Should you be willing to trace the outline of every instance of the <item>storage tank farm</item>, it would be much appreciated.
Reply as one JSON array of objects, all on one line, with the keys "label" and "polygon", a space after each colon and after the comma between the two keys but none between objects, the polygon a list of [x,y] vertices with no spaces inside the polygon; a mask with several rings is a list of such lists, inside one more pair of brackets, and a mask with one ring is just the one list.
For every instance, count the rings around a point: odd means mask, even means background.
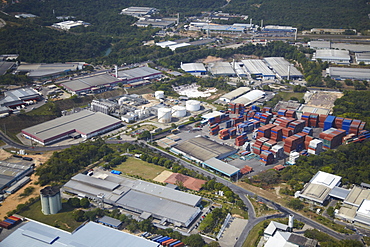
[{"label": "storage tank farm", "polygon": [[159,108],[158,111],[158,122],[163,123],[170,123],[171,121],[171,115],[172,111],[171,108],[166,108],[162,107],[164,108]]},{"label": "storage tank farm", "polygon": [[186,109],[185,107],[176,105],[177,106],[173,106],[172,109],[172,117],[181,118],[181,117],[185,117],[186,115]]},{"label": "storage tank farm", "polygon": [[190,100],[186,101],[186,110],[191,111],[189,112],[198,111],[200,110],[200,101],[194,100]]},{"label": "storage tank farm", "polygon": [[40,190],[40,194],[42,210],[43,214],[47,215],[54,214],[58,213],[62,208],[60,189],[58,186],[48,186]]}]

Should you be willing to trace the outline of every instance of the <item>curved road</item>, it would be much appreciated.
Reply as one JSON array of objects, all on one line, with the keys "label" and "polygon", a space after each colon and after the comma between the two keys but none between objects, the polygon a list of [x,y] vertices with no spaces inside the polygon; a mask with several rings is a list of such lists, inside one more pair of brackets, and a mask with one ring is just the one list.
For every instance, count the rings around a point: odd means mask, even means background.
[{"label": "curved road", "polygon": [[[283,214],[277,215],[273,215],[256,218],[254,213],[253,206],[247,198],[246,195],[255,196],[255,194],[228,181],[208,171],[204,170],[199,167],[181,159],[173,155],[155,147],[147,144],[145,141],[137,141],[140,143],[144,144],[153,149],[161,153],[165,157],[170,159],[177,160],[180,164],[189,169],[191,169],[205,176],[213,177],[218,182],[227,186],[242,199],[248,209],[248,215],[249,217],[248,222],[240,237],[235,245],[237,247],[241,247],[244,241],[247,237],[251,229],[258,223],[267,219],[281,217],[285,217],[290,214],[294,215],[294,218],[317,229],[337,239],[355,239],[360,241],[361,237],[357,235],[347,235],[336,232],[306,217],[280,205],[265,198],[257,196],[258,200],[270,205]],[[48,147],[31,147],[21,144],[15,142],[9,138],[3,133],[0,130],[0,139],[4,141],[7,144],[16,148],[31,151],[51,151],[64,149],[70,147],[71,145]],[[125,141],[106,140],[107,143],[120,143]]]}]

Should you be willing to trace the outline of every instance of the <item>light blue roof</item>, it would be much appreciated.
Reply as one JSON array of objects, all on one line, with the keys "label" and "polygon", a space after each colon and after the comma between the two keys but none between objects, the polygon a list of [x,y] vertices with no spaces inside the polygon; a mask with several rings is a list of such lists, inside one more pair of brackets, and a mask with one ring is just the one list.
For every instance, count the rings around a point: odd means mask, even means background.
[{"label": "light blue roof", "polygon": [[0,243],[0,247],[17,247],[21,246],[34,247],[67,247],[65,246],[74,247],[133,247],[131,246],[140,247],[157,247],[159,244],[143,238],[133,235],[108,227],[93,222],[89,222],[73,233],[71,233],[43,224],[32,220],[16,230],[1,242]]}]

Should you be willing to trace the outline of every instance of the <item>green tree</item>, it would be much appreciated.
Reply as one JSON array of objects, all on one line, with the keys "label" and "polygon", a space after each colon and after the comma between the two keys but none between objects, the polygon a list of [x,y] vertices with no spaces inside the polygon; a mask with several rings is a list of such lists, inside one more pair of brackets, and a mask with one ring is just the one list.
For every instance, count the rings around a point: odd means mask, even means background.
[{"label": "green tree", "polygon": [[74,219],[78,222],[81,222],[86,220],[85,213],[83,210],[75,210],[72,215]]},{"label": "green tree", "polygon": [[80,199],[76,197],[73,197],[68,199],[68,204],[73,207],[76,208],[80,207]]},{"label": "green tree", "polygon": [[334,218],[335,214],[334,213],[334,208],[331,206],[330,205],[327,209],[327,213],[330,217]]},{"label": "green tree", "polygon": [[290,200],[287,204],[287,206],[292,208],[296,210],[301,210],[304,206],[304,204],[298,199],[294,199]]},{"label": "green tree", "polygon": [[90,205],[89,199],[87,198],[82,198],[80,201],[80,206],[84,208],[88,208]]},{"label": "green tree", "polygon": [[203,247],[205,244],[204,240],[202,238],[199,234],[193,234],[187,237],[183,240],[184,244],[185,244],[191,247]]}]

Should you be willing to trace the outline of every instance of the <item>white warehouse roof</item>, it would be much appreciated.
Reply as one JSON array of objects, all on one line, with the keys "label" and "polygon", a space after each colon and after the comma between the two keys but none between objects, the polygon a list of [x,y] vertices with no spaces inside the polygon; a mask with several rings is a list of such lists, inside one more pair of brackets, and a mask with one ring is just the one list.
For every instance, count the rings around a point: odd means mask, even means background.
[{"label": "white warehouse roof", "polygon": [[181,69],[185,71],[186,72],[205,72],[207,71],[203,63],[182,63],[181,65]]},{"label": "white warehouse roof", "polygon": [[21,246],[34,247],[39,247],[80,246],[98,247],[102,246],[107,247],[129,247],[133,246],[138,247],[157,247],[159,244],[146,239],[99,224],[91,221],[81,227],[72,233],[34,221],[30,221],[14,231],[0,243],[0,247],[17,247]]},{"label": "white warehouse roof", "polygon": [[[282,57],[267,57],[263,59],[267,62],[267,63],[276,73],[280,78],[284,79],[288,77],[288,75],[292,78],[299,77],[299,78],[303,77],[302,73],[296,68],[293,66],[286,60]],[[290,68],[290,72],[289,70],[288,68]]]},{"label": "white warehouse roof", "polygon": [[251,59],[247,60],[242,60],[243,63],[248,72],[252,75],[253,75],[274,76],[276,76],[275,75],[261,59]]},{"label": "white warehouse roof", "polygon": [[245,94],[234,100],[233,99],[233,103],[238,103],[246,105],[251,104],[260,99],[264,97],[266,93],[260,90],[253,90]]},{"label": "white warehouse roof", "polygon": [[332,78],[337,79],[348,79],[365,80],[369,80],[370,78],[370,69],[360,68],[353,68],[335,67],[330,67],[326,69],[326,73]]},{"label": "white warehouse roof", "polygon": [[313,58],[313,60],[322,59],[320,60],[327,61],[331,61],[335,60],[348,62],[349,63],[350,58],[349,51],[343,50],[325,49],[321,50],[318,50],[314,53]]},{"label": "white warehouse roof", "polygon": [[250,91],[251,89],[248,87],[240,87],[236,89],[228,93],[227,93],[220,97],[220,100],[227,102],[229,102],[234,99]]}]

